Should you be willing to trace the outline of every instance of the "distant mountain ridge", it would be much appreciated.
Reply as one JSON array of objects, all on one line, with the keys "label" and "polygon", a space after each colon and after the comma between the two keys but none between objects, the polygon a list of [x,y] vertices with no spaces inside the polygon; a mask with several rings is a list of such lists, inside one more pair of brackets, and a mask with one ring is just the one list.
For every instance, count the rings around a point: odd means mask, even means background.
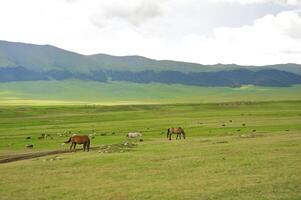
[{"label": "distant mountain ridge", "polygon": [[71,79],[90,80],[103,82],[107,82],[108,80],[125,81],[140,83],[149,83],[154,82],[170,84],[177,83],[186,85],[209,86],[227,86],[234,87],[246,84],[268,86],[278,86],[283,87],[290,86],[294,84],[301,84],[301,65],[295,64],[282,64],[257,67],[253,66],[225,65],[221,64],[213,65],[203,65],[199,64],[165,60],[155,60],[139,56],[114,56],[103,54],[97,54],[88,56],[68,51],[49,45],[39,45],[0,41],[0,82],[26,81],[45,80],[62,80]]}]

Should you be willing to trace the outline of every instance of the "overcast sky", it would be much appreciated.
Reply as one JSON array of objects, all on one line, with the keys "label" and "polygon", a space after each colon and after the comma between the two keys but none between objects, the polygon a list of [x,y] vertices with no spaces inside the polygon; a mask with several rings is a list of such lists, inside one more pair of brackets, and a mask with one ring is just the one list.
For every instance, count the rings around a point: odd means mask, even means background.
[{"label": "overcast sky", "polygon": [[168,59],[210,64],[223,63],[227,64],[232,63],[247,65],[259,65],[294,62],[301,63],[301,2],[296,0],[154,0],[0,0],[0,40],[4,40],[40,44],[50,44],[65,49],[85,54],[105,53],[115,55],[140,55],[156,59]]}]

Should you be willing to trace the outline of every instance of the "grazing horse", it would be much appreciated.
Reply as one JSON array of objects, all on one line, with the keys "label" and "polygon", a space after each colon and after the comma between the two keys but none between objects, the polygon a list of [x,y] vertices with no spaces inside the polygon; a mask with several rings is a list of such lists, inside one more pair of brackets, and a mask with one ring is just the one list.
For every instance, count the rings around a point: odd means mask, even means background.
[{"label": "grazing horse", "polygon": [[129,132],[126,136],[129,138],[133,138],[142,137],[142,133],[138,132]]},{"label": "grazing horse", "polygon": [[84,135],[82,136],[76,135],[71,137],[70,137],[68,141],[64,142],[66,143],[70,143],[71,142],[70,150],[72,150],[72,146],[74,151],[76,147],[76,144],[83,144],[83,150],[88,152],[90,148],[90,140],[88,136]]},{"label": "grazing horse", "polygon": [[185,133],[183,129],[180,127],[175,127],[177,128],[172,127],[168,129],[167,130],[167,139],[168,137],[170,141],[171,139],[172,134],[177,134],[176,140],[177,139],[178,139],[179,136],[180,138],[181,139],[182,134],[184,139],[187,137],[185,137]]}]

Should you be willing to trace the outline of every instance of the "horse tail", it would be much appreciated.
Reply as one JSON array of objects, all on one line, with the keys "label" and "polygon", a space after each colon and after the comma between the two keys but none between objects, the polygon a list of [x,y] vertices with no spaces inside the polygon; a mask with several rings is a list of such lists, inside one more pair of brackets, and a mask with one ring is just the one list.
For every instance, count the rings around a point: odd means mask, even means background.
[{"label": "horse tail", "polygon": [[70,143],[72,137],[70,137],[68,141],[64,142],[65,143]]}]

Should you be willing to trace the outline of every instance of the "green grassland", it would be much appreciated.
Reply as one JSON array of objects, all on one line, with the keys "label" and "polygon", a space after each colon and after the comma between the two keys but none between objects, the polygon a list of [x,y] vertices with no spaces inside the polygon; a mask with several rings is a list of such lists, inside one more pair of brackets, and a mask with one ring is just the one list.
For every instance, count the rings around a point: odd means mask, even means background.
[{"label": "green grassland", "polygon": [[66,81],[46,81],[20,82],[0,83],[0,105],[10,105],[37,104],[42,105],[57,104],[101,104],[105,105],[136,104],[160,104],[183,103],[197,103],[243,101],[268,101],[291,100],[301,100],[301,85],[296,85],[292,87],[269,87],[243,86],[239,88],[221,87],[203,87],[179,85],[171,85],[154,83],[150,84],[140,84],[125,82],[112,82],[104,83],[89,81],[70,80]]},{"label": "green grassland", "polygon": [[[0,155],[26,152],[69,148],[60,144],[69,138],[61,134],[65,132],[88,134],[95,130],[97,135],[92,141],[92,146],[123,144],[126,140],[125,134],[130,131],[142,131],[144,141],[138,143],[130,152],[100,153],[97,149],[90,152],[79,152],[60,155],[60,159],[50,156],[0,165],[0,199],[189,199],[301,199],[301,101],[287,101],[253,102],[243,102],[154,105],[128,105],[102,106],[98,105],[0,106]],[[166,128],[179,125],[186,130],[187,140],[167,141],[166,136]],[[53,138],[37,139],[42,133],[49,134]],[[29,150],[24,147],[28,144],[33,144],[34,148]]]}]

